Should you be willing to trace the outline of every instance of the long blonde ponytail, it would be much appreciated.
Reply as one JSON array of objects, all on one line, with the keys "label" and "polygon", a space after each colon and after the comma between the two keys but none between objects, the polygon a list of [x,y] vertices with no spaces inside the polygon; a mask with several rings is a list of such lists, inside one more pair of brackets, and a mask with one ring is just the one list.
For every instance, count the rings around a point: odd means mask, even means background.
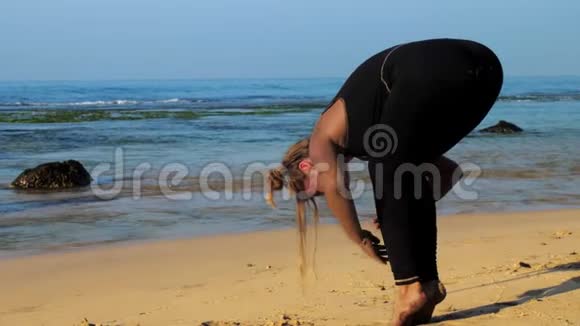
[{"label": "long blonde ponytail", "polygon": [[314,239],[314,247],[312,261],[312,268],[314,271],[315,263],[315,257],[317,248],[318,228],[320,218],[318,206],[314,198],[310,198],[305,200],[298,197],[304,190],[304,183],[306,176],[298,167],[300,162],[308,157],[309,138],[305,138],[292,145],[285,154],[282,162],[282,166],[269,171],[267,180],[268,189],[265,195],[265,199],[274,209],[276,206],[274,199],[274,191],[280,191],[286,186],[296,198],[296,222],[298,234],[298,241],[300,264],[300,274],[304,278],[308,269],[309,264],[306,258],[307,246],[307,224],[306,212],[307,208],[313,209]]}]

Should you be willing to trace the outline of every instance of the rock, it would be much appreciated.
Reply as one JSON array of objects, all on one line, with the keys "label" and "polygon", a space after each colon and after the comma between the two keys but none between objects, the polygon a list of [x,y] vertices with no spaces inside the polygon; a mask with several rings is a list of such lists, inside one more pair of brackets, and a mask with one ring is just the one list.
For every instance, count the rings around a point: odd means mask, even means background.
[{"label": "rock", "polygon": [[500,120],[497,124],[480,130],[480,132],[488,133],[509,134],[521,132],[523,131],[523,129],[512,123],[502,120]]},{"label": "rock", "polygon": [[37,167],[23,171],[11,184],[12,187],[20,189],[62,189],[87,186],[91,183],[92,179],[90,175],[80,162],[72,160],[61,162],[52,162],[39,165]]},{"label": "rock", "polygon": [[531,268],[531,265],[525,262],[519,262],[519,267],[526,268]]}]

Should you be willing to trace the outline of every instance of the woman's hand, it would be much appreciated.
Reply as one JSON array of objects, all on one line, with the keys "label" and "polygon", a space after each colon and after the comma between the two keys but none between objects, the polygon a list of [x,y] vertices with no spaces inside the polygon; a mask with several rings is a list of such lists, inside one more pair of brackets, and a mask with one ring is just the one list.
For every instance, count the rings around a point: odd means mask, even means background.
[{"label": "woman's hand", "polygon": [[373,235],[370,231],[362,230],[361,233],[361,241],[360,245],[362,250],[372,259],[376,261],[381,264],[386,264],[388,260],[387,254],[384,246],[380,245],[380,239]]},{"label": "woman's hand", "polygon": [[360,234],[361,239],[363,239],[367,238],[371,240],[371,242],[375,244],[379,244],[381,240],[377,237],[371,232],[363,229]]}]

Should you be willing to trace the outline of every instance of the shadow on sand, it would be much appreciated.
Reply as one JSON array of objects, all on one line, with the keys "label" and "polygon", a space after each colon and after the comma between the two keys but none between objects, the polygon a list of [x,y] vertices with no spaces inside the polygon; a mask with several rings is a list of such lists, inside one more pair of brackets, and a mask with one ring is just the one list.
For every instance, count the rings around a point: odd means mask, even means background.
[{"label": "shadow on sand", "polygon": [[[530,290],[519,295],[518,299],[507,301],[498,302],[462,310],[434,317],[431,322],[433,323],[471,318],[488,314],[495,314],[506,308],[520,305],[533,300],[541,301],[541,299],[564,293],[574,291],[580,288],[580,276],[576,276],[558,285],[545,288]],[[523,279],[543,274],[560,271],[575,271],[580,270],[580,262],[574,262],[553,267],[544,271],[533,272],[513,278],[501,281],[484,284],[474,287],[457,290],[452,292],[456,292],[509,282],[520,279]]]}]

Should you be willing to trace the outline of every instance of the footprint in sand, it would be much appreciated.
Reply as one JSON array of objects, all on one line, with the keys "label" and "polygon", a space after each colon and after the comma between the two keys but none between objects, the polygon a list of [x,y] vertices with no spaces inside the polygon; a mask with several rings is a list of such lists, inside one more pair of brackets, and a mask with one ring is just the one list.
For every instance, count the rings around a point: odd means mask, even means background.
[{"label": "footprint in sand", "polygon": [[85,318],[85,320],[84,318],[78,326],[95,326],[95,324],[89,322],[88,319]]},{"label": "footprint in sand", "polygon": [[263,325],[268,326],[314,326],[314,323],[308,321],[304,321],[299,319],[298,320],[296,316],[290,316],[283,314],[280,318],[280,320],[276,321],[268,321]]},{"label": "footprint in sand", "polygon": [[[78,326],[114,326],[125,325],[130,326],[126,324],[121,324],[116,322],[96,323],[92,323],[86,318],[84,318]],[[131,324],[129,325],[134,325],[139,326],[139,324]],[[77,324],[74,325],[77,326]]]},{"label": "footprint in sand", "polygon": [[200,326],[242,326],[242,324],[238,322],[231,322],[213,321],[208,321],[200,324]]},{"label": "footprint in sand", "polygon": [[566,230],[562,231],[558,231],[552,234],[552,238],[555,239],[561,239],[572,235],[573,233],[569,231],[565,231]]},{"label": "footprint in sand", "polygon": [[200,324],[200,326],[256,326],[313,326],[314,323],[307,321],[302,320],[295,316],[291,316],[283,313],[277,321],[267,319],[263,322],[247,322],[225,321],[207,321]]}]

